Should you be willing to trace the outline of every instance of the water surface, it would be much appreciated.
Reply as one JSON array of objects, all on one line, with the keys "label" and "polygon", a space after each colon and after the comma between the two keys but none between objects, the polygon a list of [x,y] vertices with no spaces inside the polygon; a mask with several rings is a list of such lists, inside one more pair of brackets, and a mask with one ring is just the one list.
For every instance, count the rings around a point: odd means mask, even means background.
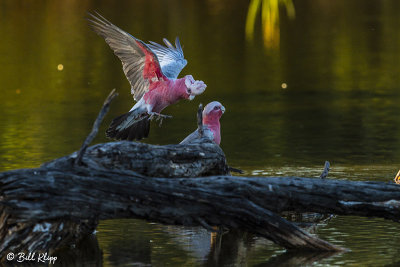
[{"label": "water surface", "polygon": [[[112,1],[76,0],[62,1],[5,0],[0,3],[0,82],[1,86],[0,125],[0,170],[37,167],[44,162],[70,153],[78,149],[89,131],[103,101],[113,87],[120,93],[105,120],[94,143],[108,142],[103,133],[112,118],[129,110],[133,104],[128,83],[123,74],[120,63],[103,40],[90,30],[85,19],[88,11],[97,10],[112,22],[144,41],[150,40],[161,42],[162,37],[173,39],[178,35],[181,39],[188,64],[181,75],[190,74],[208,84],[206,92],[191,102],[183,101],[166,109],[164,113],[172,115],[173,119],[164,121],[161,128],[154,124],[147,142],[154,144],[169,144],[179,142],[196,127],[196,111],[198,104],[218,100],[228,109],[222,118],[222,147],[230,164],[245,171],[245,175],[318,177],[326,160],[331,161],[332,169],[329,177],[339,179],[391,181],[400,167],[399,103],[400,99],[400,17],[400,2],[393,0],[382,1],[376,0],[230,1],[226,0],[188,1]],[[103,251],[103,255],[94,253],[87,262],[100,258],[105,266],[143,265],[161,266],[198,265],[222,266],[237,265],[256,266],[286,264],[310,264],[325,266],[352,265],[357,266],[398,264],[400,227],[395,223],[379,219],[338,216],[317,228],[318,236],[335,244],[351,249],[351,252],[327,257],[289,253],[268,241],[245,233],[233,232],[221,237],[198,228],[185,228],[160,225],[138,220],[101,221],[96,238],[90,244]],[[261,12],[266,12],[270,20],[262,22]],[[255,15],[249,18],[251,4]]]}]

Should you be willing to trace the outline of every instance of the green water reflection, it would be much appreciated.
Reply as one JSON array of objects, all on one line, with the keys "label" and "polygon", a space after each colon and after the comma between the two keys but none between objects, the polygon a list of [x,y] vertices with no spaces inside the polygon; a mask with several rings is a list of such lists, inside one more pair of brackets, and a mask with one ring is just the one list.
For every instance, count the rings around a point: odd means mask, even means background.
[{"label": "green water reflection", "polygon": [[254,30],[257,17],[260,9],[261,11],[262,33],[264,45],[267,49],[272,48],[279,48],[280,36],[279,11],[279,7],[282,7],[286,10],[288,18],[293,19],[295,18],[295,9],[292,0],[251,0],[249,5],[246,23],[245,33],[248,40],[252,41],[254,36]]},{"label": "green water reflection", "polygon": [[[197,104],[218,100],[228,109],[222,119],[222,147],[231,165],[245,170],[246,175],[292,175],[318,177],[326,159],[332,163],[331,178],[390,181],[400,168],[399,110],[400,96],[400,22],[399,18],[400,2],[395,0],[373,0],[335,1],[325,0],[261,1],[277,8],[269,10],[271,17],[279,18],[279,23],[270,24],[269,46],[265,46],[265,23],[258,19],[262,11],[256,14],[250,39],[246,37],[246,21],[253,1],[237,1],[219,0],[115,1],[73,0],[61,1],[5,0],[0,3],[0,72],[1,96],[0,115],[0,171],[38,166],[43,162],[76,151],[89,131],[103,101],[112,88],[117,88],[121,96],[113,103],[101,129],[102,133],[112,118],[127,111],[133,104],[120,63],[103,40],[90,30],[84,18],[88,11],[97,10],[120,27],[143,40],[161,41],[162,36],[173,40],[177,34],[181,38],[188,64],[181,75],[189,74],[208,83],[207,91],[192,102],[184,101],[168,108],[164,112],[175,116],[160,128],[154,124],[147,142],[158,144],[177,143],[196,127],[195,114]],[[263,240],[240,233],[228,237],[219,258],[215,259],[210,233],[150,224],[145,221],[103,221],[99,227],[98,242],[104,253],[102,261],[107,267],[138,262],[156,265],[247,264],[251,266],[294,259],[279,248]],[[375,219],[337,217],[317,232],[321,237],[340,245],[350,248],[352,252],[317,260],[320,265],[357,264],[361,266],[393,264],[398,253],[399,225]],[[191,237],[204,239],[200,250],[186,239]],[[315,256],[294,255],[299,264]],[[101,133],[94,142],[107,142]]]}]

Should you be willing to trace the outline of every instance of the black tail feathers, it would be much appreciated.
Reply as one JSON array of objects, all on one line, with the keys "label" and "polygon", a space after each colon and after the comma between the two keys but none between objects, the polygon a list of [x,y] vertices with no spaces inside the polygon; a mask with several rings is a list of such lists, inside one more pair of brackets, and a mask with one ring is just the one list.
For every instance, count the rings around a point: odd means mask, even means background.
[{"label": "black tail feathers", "polygon": [[126,113],[117,117],[113,119],[109,127],[106,131],[106,137],[121,140],[140,140],[144,138],[148,137],[150,129],[150,122],[148,114],[143,114],[139,116],[135,116],[132,111],[127,113]]}]

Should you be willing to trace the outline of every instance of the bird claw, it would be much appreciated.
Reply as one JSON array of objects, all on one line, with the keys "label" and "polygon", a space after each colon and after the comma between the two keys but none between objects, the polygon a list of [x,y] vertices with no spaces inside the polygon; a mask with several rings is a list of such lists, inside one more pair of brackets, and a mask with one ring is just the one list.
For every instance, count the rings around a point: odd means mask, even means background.
[{"label": "bird claw", "polygon": [[151,112],[150,115],[149,120],[153,120],[155,118],[156,121],[160,121],[159,126],[161,127],[163,119],[172,118],[172,116],[171,115],[167,115],[154,112]]}]

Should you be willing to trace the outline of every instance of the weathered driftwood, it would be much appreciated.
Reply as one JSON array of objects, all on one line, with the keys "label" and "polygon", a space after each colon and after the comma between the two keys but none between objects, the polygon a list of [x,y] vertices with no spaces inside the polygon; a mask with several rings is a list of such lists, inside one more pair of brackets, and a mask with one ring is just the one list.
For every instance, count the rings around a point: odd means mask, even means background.
[{"label": "weathered driftwood", "polygon": [[[206,176],[229,173],[224,153],[220,147],[211,142],[205,140],[192,145],[170,145],[160,146],[127,141],[113,142],[95,145],[88,148],[82,159],[81,164],[88,173],[91,171],[104,171],[106,176],[109,171],[111,175],[120,171],[125,174],[134,176],[161,177],[193,177]],[[76,152],[71,155],[43,164],[41,168],[50,169],[66,170],[77,167],[73,163],[76,156]]]},{"label": "weathered driftwood", "polygon": [[[78,234],[87,233],[93,230],[98,219],[124,218],[140,218],[169,224],[200,225],[208,228],[212,225],[243,229],[268,238],[287,248],[297,248],[334,250],[333,246],[316,238],[312,238],[305,232],[270,212],[293,211],[302,212],[307,211],[382,217],[394,220],[399,218],[400,189],[398,185],[379,182],[360,182],[288,177],[245,177],[217,176],[197,178],[150,178],[122,168],[124,160],[110,148],[100,153],[95,152],[103,145],[96,145],[88,149],[82,161],[91,168],[68,165],[75,155],[57,160],[38,169],[28,169],[8,172],[0,174],[0,182],[3,207],[2,234],[2,249],[15,249],[19,242],[13,242],[14,246],[10,246],[8,241],[25,240],[33,233],[47,235],[54,235],[51,240],[65,241],[65,237],[60,238],[51,231],[45,231],[50,227],[56,228],[52,223],[57,221],[60,234]],[[210,142],[191,146],[180,146],[188,153],[203,146],[219,148]],[[135,143],[117,142],[104,145],[113,147],[137,146]],[[105,167],[116,162],[117,168],[106,171]],[[74,223],[83,223],[84,231],[75,227]],[[165,167],[174,170],[181,170],[168,163]],[[101,158],[108,158],[107,164],[99,164]],[[33,243],[25,242],[27,249]],[[61,227],[70,227],[67,232]],[[115,160],[109,161],[109,157],[115,157]],[[184,159],[180,156],[180,161],[185,163]],[[174,151],[179,150],[178,144]],[[52,242],[51,247],[58,243]],[[159,147],[163,152],[165,147]],[[35,247],[40,248],[40,243]],[[28,236],[23,235],[28,232]]]},{"label": "weathered driftwood", "polygon": [[[196,144],[159,146],[123,141],[86,147],[92,138],[92,134],[87,139],[80,151],[45,164],[36,169],[25,169],[0,173],[0,257],[9,252],[51,250],[80,239],[94,230],[99,220],[117,218],[139,218],[168,224],[199,225],[211,230],[213,226],[241,229],[266,237],[287,248],[332,251],[341,249],[311,235],[273,213],[284,211],[306,211],[377,216],[395,220],[399,217],[400,190],[396,184],[326,180],[288,177],[284,178],[240,177],[229,176],[229,169],[223,152],[220,147],[207,140],[198,140]],[[107,108],[110,101],[106,101],[100,114]],[[96,122],[92,132],[96,133],[99,122]]]},{"label": "weathered driftwood", "polygon": [[[45,250],[58,247],[92,232],[95,228],[98,220],[116,218],[140,218],[169,224],[198,225],[211,229],[211,225],[243,229],[268,238],[287,248],[298,248],[320,250],[334,250],[338,248],[309,234],[263,207],[269,200],[265,198],[259,203],[250,200],[248,196],[234,193],[236,185],[246,190],[243,186],[248,186],[248,194],[252,193],[254,178],[249,178],[247,185],[242,178],[229,176],[196,178],[170,178],[211,175],[228,172],[223,151],[214,143],[203,140],[197,144],[185,145],[153,146],[125,141],[96,145],[88,148],[82,159],[81,165],[74,165],[76,153],[45,164],[40,168],[11,171],[0,174],[0,186],[2,219],[0,223],[0,251],[4,253],[8,251],[25,250]],[[150,178],[149,175],[169,177],[169,178]],[[268,191],[266,187],[253,192],[262,191]]]},{"label": "weathered driftwood", "polygon": [[[45,251],[55,249],[80,239],[92,232],[100,219],[117,218],[142,218],[172,224],[197,225],[212,229],[209,224],[239,228],[250,228],[253,232],[267,237],[285,247],[324,250],[339,250],[339,248],[310,235],[293,224],[253,203],[244,200],[237,203],[232,200],[221,201],[215,206],[209,204],[207,198],[200,198],[202,206],[193,208],[200,201],[190,198],[190,186],[185,189],[185,194],[175,192],[174,187],[158,188],[164,186],[148,177],[190,177],[229,174],[229,169],[223,151],[211,141],[201,139],[190,145],[155,146],[137,143],[125,142],[101,144],[88,148],[98,130],[101,121],[108,109],[111,101],[116,96],[114,89],[106,99],[89,135],[78,152],[45,164],[39,168],[13,171],[0,174],[0,257],[5,255],[8,251]],[[201,105],[198,114],[198,125],[202,128]],[[189,196],[190,201],[185,200],[185,196]]]}]

